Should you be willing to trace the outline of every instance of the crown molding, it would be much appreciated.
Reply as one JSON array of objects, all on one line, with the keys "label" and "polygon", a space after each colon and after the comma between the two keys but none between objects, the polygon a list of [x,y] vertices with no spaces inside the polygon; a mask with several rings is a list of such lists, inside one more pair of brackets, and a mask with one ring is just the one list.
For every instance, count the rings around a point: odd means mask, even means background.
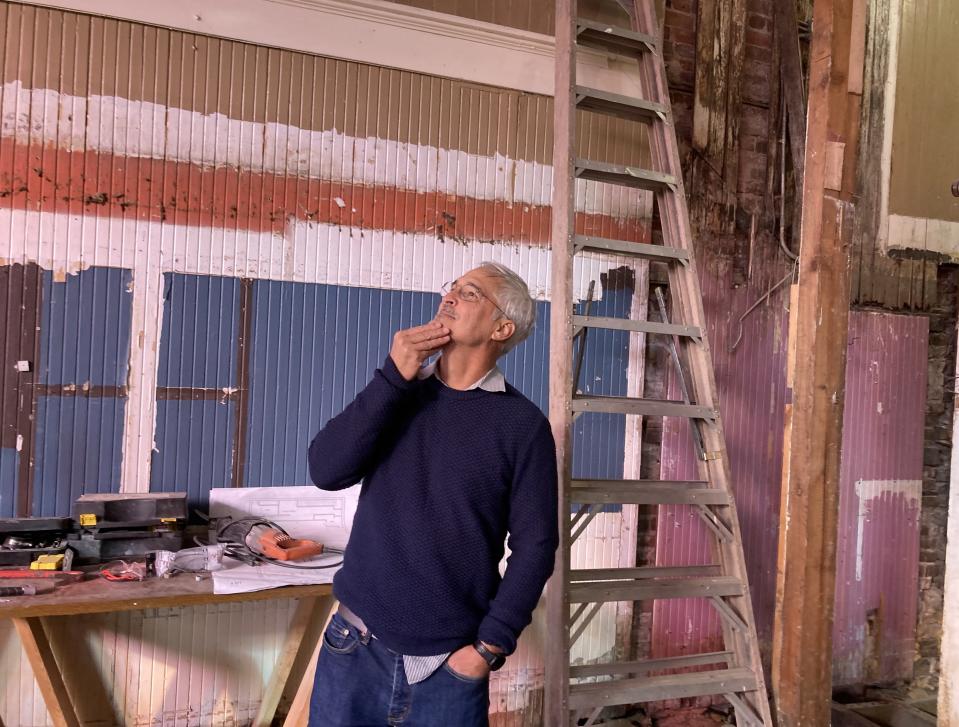
[{"label": "crown molding", "polygon": [[[554,79],[554,40],[550,36],[380,0],[230,0],[164,0],[160,2],[140,0],[64,0],[45,2],[41,0],[37,5],[109,17],[246,42],[552,96]],[[613,92],[637,94],[639,81],[635,65],[585,48],[579,53],[578,76],[580,83]]]}]

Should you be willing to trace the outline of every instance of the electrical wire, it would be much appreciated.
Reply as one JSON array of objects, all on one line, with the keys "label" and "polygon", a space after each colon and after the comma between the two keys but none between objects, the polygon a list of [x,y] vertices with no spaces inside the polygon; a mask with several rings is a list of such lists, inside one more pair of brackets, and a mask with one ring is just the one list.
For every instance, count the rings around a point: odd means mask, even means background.
[{"label": "electrical wire", "polygon": [[104,564],[99,571],[99,575],[106,580],[115,582],[142,581],[146,578],[147,572],[146,564],[139,562],[128,562],[124,560],[118,560]]},{"label": "electrical wire", "polygon": [[798,264],[794,262],[791,266],[790,271],[779,282],[774,285],[752,304],[747,309],[739,318],[738,323],[738,335],[729,350],[730,354],[735,351],[742,339],[744,330],[744,320],[761,304],[786,282],[794,277]]},{"label": "electrical wire", "polygon": [[[782,116],[781,123],[782,127],[779,141],[780,147],[781,176],[780,183],[780,204],[779,227],[779,245],[790,261],[797,261],[798,255],[792,251],[786,243],[785,238],[785,227],[784,223],[785,215],[785,182],[786,158],[785,151],[786,129],[786,104],[785,95],[782,96],[781,111]],[[801,204],[801,198],[794,201],[793,209],[796,210]]]},{"label": "electrical wire", "polygon": [[[261,526],[276,530],[284,535],[289,536],[288,532],[275,522],[257,517],[244,517],[230,521],[217,529],[216,536],[218,542],[225,542],[226,546],[224,556],[252,565],[260,563],[266,563],[288,568],[303,570],[318,570],[334,568],[343,564],[342,559],[337,563],[318,565],[299,565],[268,556],[250,546],[247,540],[255,527]],[[227,531],[236,526],[248,523],[246,531],[240,539],[227,536]],[[324,546],[324,553],[343,554],[342,550]],[[198,539],[193,540],[199,544]]]}]

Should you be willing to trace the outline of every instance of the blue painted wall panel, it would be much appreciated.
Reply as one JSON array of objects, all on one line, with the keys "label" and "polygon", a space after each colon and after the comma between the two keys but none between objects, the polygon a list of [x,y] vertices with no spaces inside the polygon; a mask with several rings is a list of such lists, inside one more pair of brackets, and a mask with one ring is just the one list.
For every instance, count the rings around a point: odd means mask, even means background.
[{"label": "blue painted wall panel", "polygon": [[320,426],[350,403],[387,356],[394,331],[431,320],[439,300],[439,295],[374,289],[264,281],[254,283],[254,309],[246,483],[250,486],[309,484],[306,456],[308,443]]},{"label": "blue painted wall panel", "polygon": [[236,385],[240,280],[233,278],[194,275],[166,274],[164,278],[164,302],[158,377],[158,387],[221,388]]},{"label": "blue painted wall panel", "polygon": [[41,315],[39,381],[46,384],[90,383],[94,385],[125,385],[127,376],[131,322],[131,270],[96,267],[66,277],[65,282],[54,282],[52,271],[44,271],[42,275],[42,298]]},{"label": "blue painted wall panel", "polygon": [[544,414],[548,412],[548,390],[549,386],[548,371],[544,363],[548,361],[549,349],[549,304],[541,301],[536,304],[537,315],[535,327],[527,340],[500,360],[499,364],[508,382],[521,391],[542,410]]},{"label": "blue painted wall panel", "polygon": [[[395,330],[430,321],[440,300],[437,294],[273,281],[254,281],[251,366],[245,486],[309,484],[306,457],[308,442],[323,424],[350,403],[387,356]],[[211,277],[171,275],[161,343],[161,386],[221,387],[232,384],[235,368],[238,281]],[[234,427],[234,404],[205,401],[159,401],[156,440],[160,452],[154,455],[150,488],[163,491],[186,490],[195,504],[204,503],[209,487],[230,485]],[[574,434],[578,457],[577,475],[615,478],[622,475],[624,416],[588,414],[579,420]],[[548,401],[549,303],[537,303],[538,324],[530,338],[500,362],[509,381],[545,411]],[[590,391],[607,394],[625,394],[628,334],[621,332],[593,332],[586,352],[583,380]],[[592,308],[595,314],[623,316],[629,311],[631,288],[610,292]],[[592,427],[593,445],[587,449],[581,444],[585,428]]]},{"label": "blue painted wall panel", "polygon": [[187,492],[190,508],[207,509],[209,490],[214,487],[221,488],[231,485],[236,402],[222,402],[218,400],[162,400],[157,402],[156,450],[153,454],[150,491],[169,492]]},{"label": "blue painted wall panel", "polygon": [[109,398],[41,396],[37,403],[35,470],[32,510],[34,516],[70,516],[73,502],[81,493],[118,492],[120,482],[121,444],[125,399]]},{"label": "blue painted wall panel", "polygon": [[[433,317],[440,296],[432,294],[258,280],[254,285],[254,309],[246,486],[309,484],[306,457],[309,440],[327,420],[343,409],[368,382],[373,372],[387,356],[394,331],[423,323]],[[615,415],[586,415],[578,423],[576,441],[580,462],[577,475],[598,477],[621,477],[623,466],[624,417]],[[501,362],[508,380],[545,411],[548,399],[549,304],[537,304],[538,324],[530,338]],[[628,333],[602,332],[590,339],[584,363],[584,380],[590,379],[590,390],[605,394],[625,394]],[[612,292],[606,300],[595,303],[593,310],[598,315],[625,315],[629,309],[632,289]],[[585,427],[593,427],[593,436],[600,435],[587,450],[580,442]]]},{"label": "blue painted wall panel", "polygon": [[[42,272],[42,301],[40,315],[40,355],[38,378],[41,383],[56,385],[89,383],[94,386],[122,386],[126,384],[131,331],[132,272],[126,269],[95,267],[66,277],[65,282],[55,282],[52,271]],[[82,493],[118,491],[120,476],[124,398],[39,396],[37,403],[34,451],[36,461],[31,510],[37,516],[68,516],[71,512],[73,500]]]},{"label": "blue painted wall panel", "polygon": [[0,517],[14,517],[16,508],[15,503],[19,462],[19,454],[15,448],[0,448]]},{"label": "blue painted wall panel", "polygon": [[[573,477],[620,479],[623,475],[625,436],[625,414],[584,414],[576,419],[573,426]],[[608,396],[625,396],[627,392],[627,377],[629,332],[614,330],[590,329],[588,335],[578,389],[584,394]],[[597,316],[624,318],[629,316],[633,293],[633,285],[613,289],[603,280],[603,298],[593,302],[590,313]],[[585,314],[585,304],[579,304],[577,312]],[[620,506],[605,509],[618,510]]]}]

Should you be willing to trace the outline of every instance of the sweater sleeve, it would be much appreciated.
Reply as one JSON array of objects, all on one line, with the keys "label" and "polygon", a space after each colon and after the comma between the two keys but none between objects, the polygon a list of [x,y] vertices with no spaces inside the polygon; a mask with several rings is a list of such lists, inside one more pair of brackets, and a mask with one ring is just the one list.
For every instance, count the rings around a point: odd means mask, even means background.
[{"label": "sweater sleeve", "polygon": [[520,632],[529,624],[546,582],[554,568],[555,552],[558,545],[557,480],[555,445],[547,420],[542,419],[528,444],[520,454],[515,473],[510,500],[508,545],[510,552],[502,582],[478,631],[478,639],[499,647],[507,654],[514,652]]},{"label": "sweater sleeve", "polygon": [[418,380],[408,381],[400,374],[391,357],[387,357],[382,367],[375,372],[372,380],[341,413],[329,420],[313,440],[309,448],[308,458],[310,475],[313,481],[322,490],[339,490],[352,486],[361,480],[374,460],[381,435],[396,418],[410,394],[419,384]]}]

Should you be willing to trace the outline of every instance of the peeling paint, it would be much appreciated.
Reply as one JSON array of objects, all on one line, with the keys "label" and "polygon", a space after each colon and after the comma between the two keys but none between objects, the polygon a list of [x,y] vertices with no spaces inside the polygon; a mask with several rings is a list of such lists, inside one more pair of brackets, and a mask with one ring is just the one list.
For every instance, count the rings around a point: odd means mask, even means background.
[{"label": "peeling paint", "polygon": [[[356,137],[334,129],[318,131],[289,125],[238,120],[216,113],[211,114],[111,96],[80,97],[42,88],[27,88],[17,79],[0,86],[0,137],[24,146],[39,143],[59,151],[115,154],[118,158],[148,159],[195,164],[206,169],[279,174],[344,182],[348,187],[394,185],[400,189],[526,204],[535,207],[547,207],[551,204],[552,167],[537,162],[506,157],[501,154],[484,155],[375,137]],[[621,187],[612,192],[603,185],[577,181],[577,208],[587,212],[602,210],[624,218],[635,214],[649,194]],[[81,200],[94,207],[107,205],[121,190],[91,189]],[[44,183],[50,182],[29,172],[29,177]],[[347,195],[336,195],[344,206]],[[72,121],[66,122],[63,116],[69,111]],[[227,138],[245,143],[225,143]]]},{"label": "peeling paint", "polygon": [[[549,211],[552,168],[534,158],[509,158],[482,144],[473,152],[324,129],[306,129],[272,121],[290,110],[272,107],[274,83],[265,76],[253,100],[263,112],[264,123],[108,96],[76,96],[50,89],[28,89],[18,80],[0,86],[0,153],[22,165],[3,170],[18,182],[0,202],[0,227],[8,231],[6,261],[31,261],[56,272],[58,282],[96,265],[133,271],[127,290],[133,340],[125,379],[128,397],[124,409],[122,491],[135,492],[149,488],[151,457],[158,451],[156,390],[166,272],[433,293],[454,272],[488,259],[504,262],[526,277],[538,300],[549,299]],[[103,672],[128,675],[114,685],[123,723],[175,719],[175,707],[207,721],[210,704],[223,715],[238,710],[226,702],[227,687],[211,701],[184,693],[184,673],[209,687],[212,677],[201,668],[210,655],[200,648],[174,660],[182,635],[204,630],[204,610],[141,615],[149,621],[149,645],[170,656],[156,661],[140,654],[140,615],[119,615],[103,629]],[[577,183],[577,222],[591,235],[645,240],[651,203],[649,193],[581,181]],[[635,564],[635,512],[600,513],[578,543],[575,567],[625,567]],[[540,656],[546,647],[542,612],[538,612],[519,649],[491,686],[491,702],[498,691],[517,708],[543,678]],[[612,646],[616,632],[629,627],[628,606],[606,606],[580,644],[580,659]],[[545,146],[548,130],[539,117],[527,132],[512,117],[498,121],[509,148],[532,156]],[[230,647],[237,652],[252,648],[264,664],[273,664],[275,654],[250,640],[249,633],[283,633],[290,614],[267,611],[267,619]],[[589,280],[625,260],[585,254],[576,258],[577,294],[582,298]],[[225,607],[210,615],[222,626],[252,609]],[[241,683],[244,709],[258,697],[262,680]],[[108,75],[131,63],[122,53],[112,55]],[[142,680],[159,688],[146,695],[128,694]],[[428,117],[424,108],[413,105],[408,126]],[[368,113],[373,120],[393,111],[384,104]],[[22,689],[24,704],[37,702],[30,687]],[[388,135],[391,130],[370,123],[361,127]],[[339,86],[329,94],[331,105],[341,103]],[[438,225],[458,244],[442,243]],[[638,468],[637,443],[627,454]],[[426,134],[438,145],[450,139]],[[640,142],[628,154],[643,153]],[[641,349],[631,350],[642,364]]]},{"label": "peeling paint", "polygon": [[904,504],[906,508],[914,507],[918,510],[921,498],[922,486],[922,480],[858,480],[854,486],[858,501],[856,549],[856,581],[862,581],[863,565],[863,538],[869,512],[869,506],[875,500],[900,496],[904,498]]},{"label": "peeling paint", "polygon": [[833,633],[834,657],[832,664],[834,686],[853,686],[875,681],[893,681],[912,678],[917,618],[916,584],[919,577],[919,519],[921,510],[928,338],[927,318],[874,312],[854,311],[850,313],[840,473],[835,607]]}]

